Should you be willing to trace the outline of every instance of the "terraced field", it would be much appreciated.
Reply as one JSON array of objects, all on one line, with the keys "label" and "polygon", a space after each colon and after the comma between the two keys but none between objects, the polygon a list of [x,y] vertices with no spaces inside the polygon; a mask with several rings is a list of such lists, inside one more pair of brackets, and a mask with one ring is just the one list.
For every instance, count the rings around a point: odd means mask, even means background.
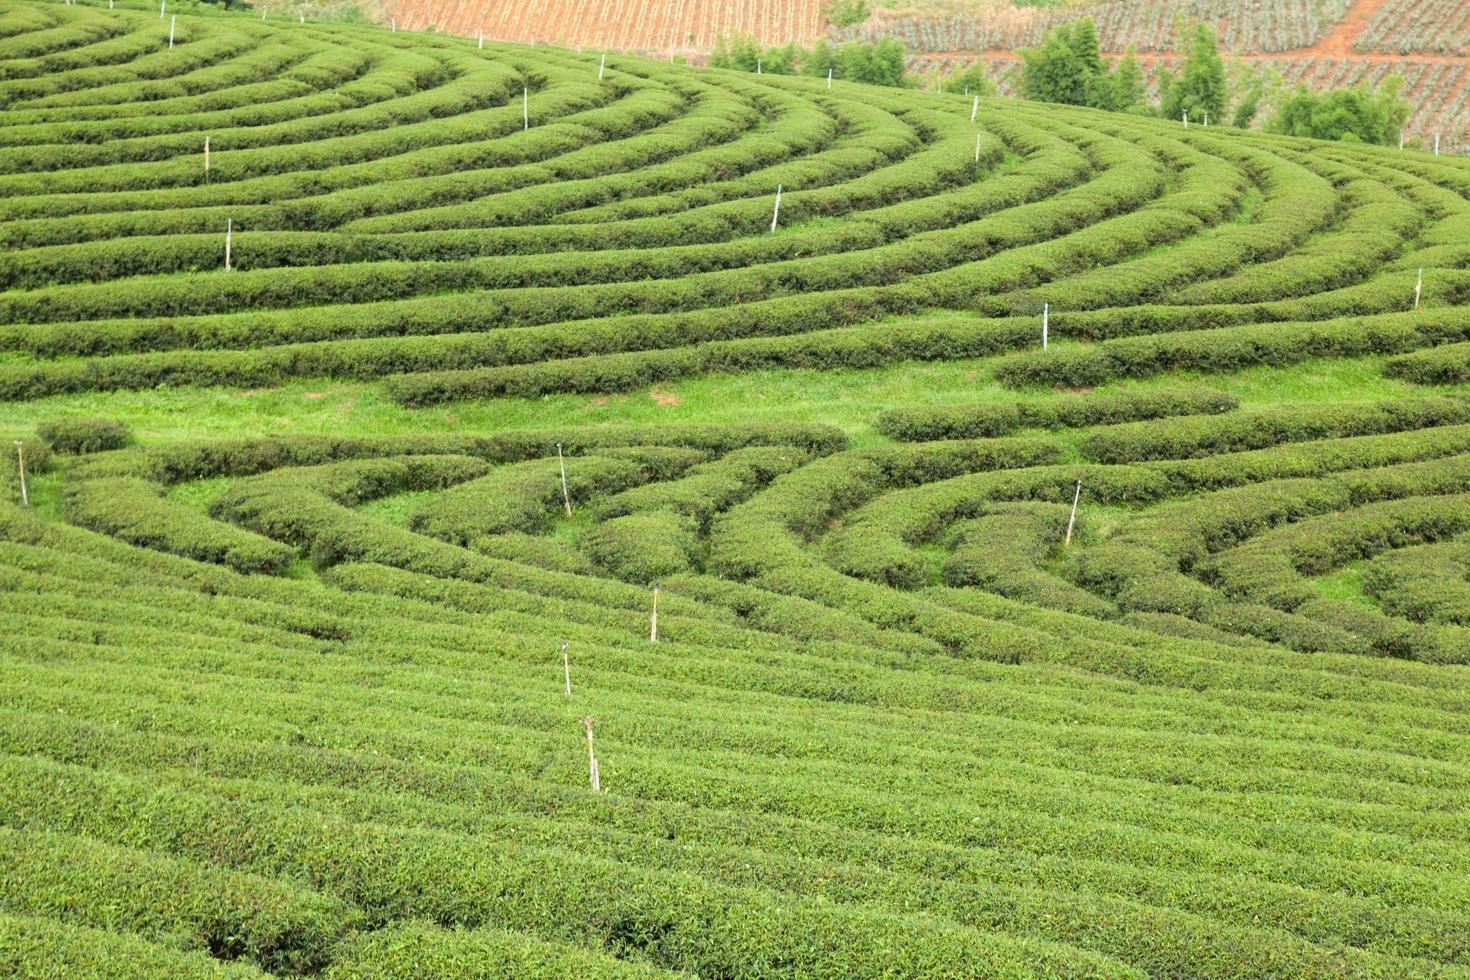
[{"label": "terraced field", "polygon": [[7,456],[0,505],[0,973],[28,976],[499,976],[749,975],[1466,976],[1470,970],[1470,164],[1462,160],[1044,106],[683,68],[666,63],[397,31],[218,15],[161,18],[158,11],[13,0],[0,13],[0,412]]}]

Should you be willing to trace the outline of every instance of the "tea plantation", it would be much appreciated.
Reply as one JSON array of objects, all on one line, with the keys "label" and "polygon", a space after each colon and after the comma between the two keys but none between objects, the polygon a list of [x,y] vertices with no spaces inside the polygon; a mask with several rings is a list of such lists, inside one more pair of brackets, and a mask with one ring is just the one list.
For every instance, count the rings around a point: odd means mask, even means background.
[{"label": "tea plantation", "polygon": [[0,974],[26,976],[1375,976],[1470,976],[1470,160],[1031,104],[688,68],[666,62],[284,18],[9,0],[0,17]]}]

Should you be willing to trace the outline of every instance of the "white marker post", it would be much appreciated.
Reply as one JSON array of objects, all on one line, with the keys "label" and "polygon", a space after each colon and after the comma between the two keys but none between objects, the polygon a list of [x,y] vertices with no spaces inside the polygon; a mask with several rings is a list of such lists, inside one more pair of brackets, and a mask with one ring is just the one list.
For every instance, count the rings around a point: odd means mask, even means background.
[{"label": "white marker post", "polygon": [[477,50],[483,50],[484,39],[483,34],[482,28],[477,34]]},{"label": "white marker post", "polygon": [[757,74],[762,74],[762,61],[758,57],[757,64]]},{"label": "white marker post", "polygon": [[980,160],[981,142],[981,135],[977,133],[976,136],[974,154],[974,161],[978,164]]},{"label": "white marker post", "polygon": [[568,644],[564,641],[561,645],[561,650],[563,654],[564,664],[565,690],[565,695],[569,700],[572,695],[572,690],[570,680],[569,663]]},{"label": "white marker post", "polygon": [[827,75],[827,89],[830,90],[832,86],[833,74],[833,68],[829,67]]},{"label": "white marker post", "polygon": [[225,247],[224,267],[226,271],[230,271],[232,267],[231,261],[232,245],[232,217],[227,220],[227,233]]},{"label": "white marker post", "polygon": [[390,33],[396,33],[396,18],[392,18],[390,21]]},{"label": "white marker post", "polygon": [[604,77],[605,66],[606,62],[606,54],[604,51],[601,56],[598,72],[598,80],[602,81]]},{"label": "white marker post", "polygon": [[1422,287],[1422,277],[1423,269],[1419,268],[1417,276],[1414,297],[1414,306],[1413,308],[1416,313],[1420,308],[1420,302]]},{"label": "white marker post", "polygon": [[771,233],[775,232],[777,228],[783,185],[778,184],[773,211],[773,216],[770,228]]},{"label": "white marker post", "polygon": [[1434,138],[1434,142],[1433,155],[1437,157],[1440,151],[1440,135],[1437,133]]},{"label": "white marker post", "polygon": [[1183,110],[1182,113],[1183,126],[1186,130],[1188,127],[1188,119],[1187,110]]},{"label": "white marker post", "polygon": [[523,87],[523,129],[528,131],[529,127],[528,94],[528,87]]},{"label": "white marker post", "polygon": [[655,580],[653,588],[650,641],[653,643],[658,643],[657,632],[657,610],[659,591],[659,583]]},{"label": "white marker post", "polygon": [[209,180],[210,164],[210,138],[207,134],[204,140],[204,173],[205,181],[207,184]]},{"label": "white marker post", "polygon": [[1207,111],[1203,113],[1203,125],[1208,128],[1209,122],[1209,117]]},{"label": "white marker post", "polygon": [[1398,139],[1398,148],[1401,152],[1404,147],[1404,136],[1402,131],[1400,131]]},{"label": "white marker post", "polygon": [[589,756],[589,771],[591,786],[594,793],[601,793],[599,769],[593,746],[593,730],[594,718],[585,715],[581,720],[585,727]]},{"label": "white marker post", "polygon": [[304,17],[304,13],[302,13],[298,16],[300,16],[300,21],[299,19],[300,24],[304,25],[305,22]]},{"label": "white marker post", "polygon": [[176,22],[176,15],[172,15],[170,19],[170,28],[169,33],[168,48],[172,51],[174,45]]},{"label": "white marker post", "polygon": [[976,120],[978,111],[978,95],[973,98],[972,107],[971,121],[973,124]]},{"label": "white marker post", "polygon": [[1042,337],[1042,345],[1044,350],[1047,349],[1049,341],[1049,303],[1044,303],[1043,310]]},{"label": "white marker post", "polygon": [[19,474],[20,488],[23,502],[23,506],[29,507],[28,493],[24,463],[23,450],[23,441],[17,438],[14,442],[16,450]]},{"label": "white marker post", "polygon": [[160,19],[163,19],[165,15],[166,0],[161,0],[160,13]]},{"label": "white marker post", "polygon": [[1069,546],[1073,531],[1080,494],[1081,480],[1078,478],[1071,513],[1068,524],[1064,543],[1064,547]]},{"label": "white marker post", "polygon": [[562,447],[562,443],[558,442],[557,447],[558,458],[561,476],[561,486],[563,493],[565,513],[567,517],[572,517],[572,509],[570,505],[568,487]]}]

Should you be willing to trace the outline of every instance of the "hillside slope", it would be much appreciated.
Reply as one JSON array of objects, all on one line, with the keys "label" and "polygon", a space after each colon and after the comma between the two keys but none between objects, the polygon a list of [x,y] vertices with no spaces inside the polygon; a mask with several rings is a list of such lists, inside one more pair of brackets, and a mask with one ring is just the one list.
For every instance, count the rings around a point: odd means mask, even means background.
[{"label": "hillside slope", "polygon": [[1467,976],[1470,968],[1470,371],[1470,165],[1450,157],[1275,138],[1066,108],[724,72],[405,31],[15,0],[0,15],[0,607],[0,973],[21,976]]}]

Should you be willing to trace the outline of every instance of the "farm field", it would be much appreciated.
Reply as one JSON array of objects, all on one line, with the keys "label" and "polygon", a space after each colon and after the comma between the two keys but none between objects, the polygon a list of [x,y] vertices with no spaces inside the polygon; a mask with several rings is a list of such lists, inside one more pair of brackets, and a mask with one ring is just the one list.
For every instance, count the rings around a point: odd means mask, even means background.
[{"label": "farm field", "polygon": [[663,61],[361,25],[17,0],[0,9],[0,439],[0,974],[8,976],[747,976],[1466,977],[1470,963],[1470,160],[1035,104],[692,68]]}]

